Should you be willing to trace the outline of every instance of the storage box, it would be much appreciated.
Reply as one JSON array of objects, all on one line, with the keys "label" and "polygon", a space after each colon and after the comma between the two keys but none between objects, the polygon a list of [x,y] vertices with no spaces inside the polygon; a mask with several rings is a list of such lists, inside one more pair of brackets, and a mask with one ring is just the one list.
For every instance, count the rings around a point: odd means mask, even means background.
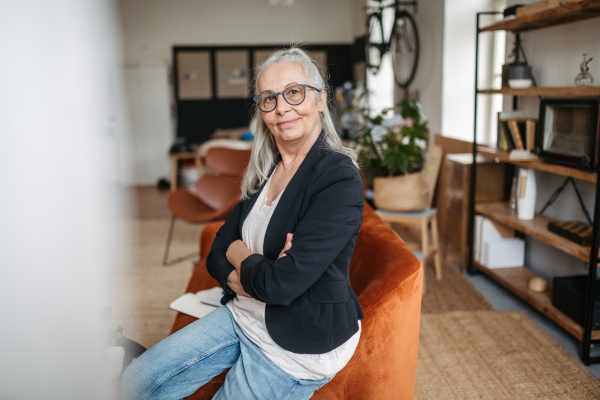
[{"label": "storage box", "polygon": [[525,245],[524,240],[519,238],[510,238],[506,239],[503,239],[485,242],[483,242],[481,257],[481,264],[491,269],[496,268],[518,267],[524,265]]},{"label": "storage box", "polygon": [[[555,277],[553,281],[552,304],[559,310],[579,324],[583,326],[584,320],[585,306],[584,306],[587,281],[587,275],[579,275],[581,276]],[[594,310],[592,321],[592,329],[600,329],[600,282],[596,281],[595,292]]]}]

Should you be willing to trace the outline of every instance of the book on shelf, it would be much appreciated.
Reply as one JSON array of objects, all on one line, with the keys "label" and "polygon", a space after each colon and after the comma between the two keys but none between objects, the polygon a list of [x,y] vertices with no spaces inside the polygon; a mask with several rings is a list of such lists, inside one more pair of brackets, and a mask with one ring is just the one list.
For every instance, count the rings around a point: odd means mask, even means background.
[{"label": "book on shelf", "polygon": [[519,111],[504,111],[498,113],[497,134],[497,147],[501,150],[507,151],[518,150],[524,150],[530,152],[534,149],[535,143],[535,137],[536,119],[528,118]]}]

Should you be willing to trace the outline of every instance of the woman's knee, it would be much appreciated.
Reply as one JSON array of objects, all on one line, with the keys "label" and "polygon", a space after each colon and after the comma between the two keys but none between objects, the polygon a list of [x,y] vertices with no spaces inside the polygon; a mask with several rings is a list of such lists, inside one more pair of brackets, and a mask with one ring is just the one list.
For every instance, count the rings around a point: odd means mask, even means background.
[{"label": "woman's knee", "polygon": [[149,374],[147,370],[144,366],[144,362],[135,358],[125,370],[122,375],[121,381],[122,395],[122,400],[140,400],[147,399],[151,391],[151,387],[152,385],[149,379]]}]

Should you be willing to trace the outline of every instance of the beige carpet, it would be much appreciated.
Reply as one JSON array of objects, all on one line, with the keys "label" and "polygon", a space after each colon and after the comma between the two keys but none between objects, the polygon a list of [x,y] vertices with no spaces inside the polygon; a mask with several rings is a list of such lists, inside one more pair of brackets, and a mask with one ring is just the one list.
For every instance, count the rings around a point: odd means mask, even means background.
[{"label": "beige carpet", "polygon": [[443,263],[442,268],[442,280],[436,280],[433,266],[429,263],[425,267],[425,274],[426,290],[422,300],[422,306],[421,310],[423,314],[457,311],[492,311],[493,308],[479,291],[473,287],[469,280],[454,267]]},{"label": "beige carpet", "polygon": [[[110,295],[113,302],[111,306],[112,310],[109,320],[111,327],[122,326],[124,335],[146,347],[151,346],[164,338],[169,334],[176,312],[168,308],[169,303],[184,293],[195,262],[196,257],[171,266],[163,267],[162,262],[170,222],[169,218],[129,220],[123,222],[123,229],[130,232],[131,239],[130,250],[124,258],[123,263],[118,269],[111,286],[114,292]],[[204,225],[196,225],[178,221],[176,224],[170,252],[170,259],[181,257],[198,251],[200,233]]]},{"label": "beige carpet", "polygon": [[572,357],[549,336],[521,312],[451,312],[449,313],[422,315],[417,376],[417,399],[578,399],[600,399],[600,382],[577,360]]}]

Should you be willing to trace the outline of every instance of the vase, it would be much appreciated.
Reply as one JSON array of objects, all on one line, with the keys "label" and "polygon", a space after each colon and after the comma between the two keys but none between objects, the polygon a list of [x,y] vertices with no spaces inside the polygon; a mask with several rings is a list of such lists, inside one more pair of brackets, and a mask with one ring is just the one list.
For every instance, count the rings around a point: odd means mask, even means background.
[{"label": "vase", "polygon": [[537,192],[535,170],[526,168],[519,168],[518,178],[517,201],[517,214],[519,219],[526,220],[533,220],[535,213],[535,207]]},{"label": "vase", "polygon": [[531,67],[526,64],[511,64],[508,69],[508,86],[512,88],[526,88],[532,86],[533,82],[532,78]]},{"label": "vase", "polygon": [[376,208],[389,211],[419,211],[428,208],[429,189],[426,183],[422,172],[416,172],[400,176],[386,177],[375,177],[373,180],[373,201]]}]

